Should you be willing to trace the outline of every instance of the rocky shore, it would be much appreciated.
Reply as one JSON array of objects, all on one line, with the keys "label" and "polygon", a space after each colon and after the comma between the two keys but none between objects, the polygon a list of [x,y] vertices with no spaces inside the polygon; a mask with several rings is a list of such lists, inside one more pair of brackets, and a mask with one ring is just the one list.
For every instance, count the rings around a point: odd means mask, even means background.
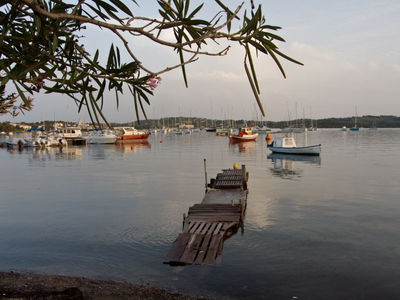
[{"label": "rocky shore", "polygon": [[178,293],[143,285],[137,285],[129,283],[110,281],[93,280],[85,278],[70,277],[55,275],[23,274],[12,272],[0,272],[0,299],[20,300],[25,299],[67,300],[92,299],[106,300],[129,299],[160,299],[173,300],[205,299],[203,298],[195,298],[183,295]]}]

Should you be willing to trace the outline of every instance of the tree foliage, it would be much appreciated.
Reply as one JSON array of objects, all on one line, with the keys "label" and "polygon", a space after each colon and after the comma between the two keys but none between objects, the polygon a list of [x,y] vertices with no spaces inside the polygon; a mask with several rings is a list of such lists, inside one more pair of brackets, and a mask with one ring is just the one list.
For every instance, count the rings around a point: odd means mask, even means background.
[{"label": "tree foliage", "polygon": [[[214,0],[220,9],[216,14],[207,19],[197,17],[209,2],[203,2],[200,6],[192,7],[190,0],[157,0],[159,18],[139,17],[135,13],[140,1],[127,0],[3,0],[0,5],[0,81],[1,86],[0,113],[10,113],[32,109],[32,95],[41,91],[64,94],[75,100],[79,110],[86,108],[93,123],[107,122],[102,110],[104,100],[103,95],[106,90],[114,92],[117,107],[121,93],[129,91],[135,104],[137,119],[141,110],[146,118],[144,103],[151,104],[149,99],[160,80],[160,75],[177,68],[181,69],[185,85],[188,86],[187,65],[204,55],[221,56],[228,54],[230,46],[220,46],[222,41],[240,45],[244,51],[244,68],[255,97],[263,115],[264,113],[259,96],[260,90],[251,52],[271,56],[284,76],[286,76],[278,57],[300,64],[302,64],[279,51],[276,42],[284,42],[284,39],[274,33],[281,28],[267,24],[260,5],[256,8],[251,0],[250,12],[244,11],[244,3],[234,8],[230,8],[229,1]],[[155,43],[175,50],[179,59],[175,65],[158,70],[150,70],[135,54],[131,47],[137,36],[146,37]],[[124,48],[120,49],[114,44],[109,45],[108,59],[101,63],[99,50],[89,54],[82,41],[82,37],[89,25],[110,31],[121,41]],[[220,47],[215,51],[208,51],[207,46],[211,43]],[[130,56],[129,61],[122,61],[122,50]],[[16,91],[7,95],[3,94],[7,87]],[[22,102],[19,106],[14,102],[18,96]],[[173,33],[173,39],[162,37],[171,36],[163,33]]]}]

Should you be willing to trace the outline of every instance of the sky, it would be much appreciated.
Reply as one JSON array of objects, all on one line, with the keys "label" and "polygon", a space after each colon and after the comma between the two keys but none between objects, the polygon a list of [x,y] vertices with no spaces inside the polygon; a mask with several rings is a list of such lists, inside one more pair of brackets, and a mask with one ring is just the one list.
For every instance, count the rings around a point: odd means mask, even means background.
[{"label": "sky", "polygon": [[[255,1],[256,5],[261,4],[268,24],[283,27],[276,33],[287,41],[278,45],[281,51],[305,65],[300,66],[281,59],[287,78],[284,78],[270,57],[260,56],[254,60],[261,89],[261,98],[266,114],[266,118],[261,118],[243,67],[243,49],[237,46],[231,48],[226,57],[201,57],[198,61],[187,66],[189,88],[185,87],[180,69],[162,75],[162,81],[151,98],[151,105],[146,107],[147,118],[158,118],[174,116],[206,117],[216,119],[253,119],[277,121],[306,117],[315,119],[369,115],[400,115],[400,0],[338,0],[334,1],[308,0]],[[90,121],[86,113],[78,114],[76,105],[67,97],[55,94],[37,94],[35,98],[33,110],[13,119],[9,116],[1,115],[0,121],[31,122],[45,120]],[[145,66],[154,71],[179,63],[179,58],[173,51],[164,49],[143,38],[129,39],[135,53]],[[114,94],[106,93],[104,112],[110,122],[133,122],[136,118],[132,98],[127,92],[120,99],[120,105],[117,110]],[[85,34],[86,48],[94,52],[97,48],[106,58],[111,41],[115,41],[112,34],[90,27]],[[136,15],[157,17],[154,1],[137,0],[139,7],[135,7]],[[217,12],[216,7],[211,5],[203,14],[210,16]],[[242,2],[230,0],[232,8]],[[192,1],[193,7],[202,1]],[[205,1],[207,6],[213,1]],[[247,7],[250,1],[244,0]]]}]

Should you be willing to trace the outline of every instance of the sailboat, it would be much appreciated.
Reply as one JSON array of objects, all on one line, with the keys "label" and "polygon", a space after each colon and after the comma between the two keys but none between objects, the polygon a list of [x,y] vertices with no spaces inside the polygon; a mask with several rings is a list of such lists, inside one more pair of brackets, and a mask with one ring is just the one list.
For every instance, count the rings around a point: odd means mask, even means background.
[{"label": "sailboat", "polygon": [[359,131],[359,128],[357,126],[357,106],[355,106],[355,113],[354,122],[354,126],[350,128],[350,131]]},{"label": "sailboat", "polygon": [[375,117],[373,120],[372,127],[371,126],[370,130],[377,130],[376,119]]}]

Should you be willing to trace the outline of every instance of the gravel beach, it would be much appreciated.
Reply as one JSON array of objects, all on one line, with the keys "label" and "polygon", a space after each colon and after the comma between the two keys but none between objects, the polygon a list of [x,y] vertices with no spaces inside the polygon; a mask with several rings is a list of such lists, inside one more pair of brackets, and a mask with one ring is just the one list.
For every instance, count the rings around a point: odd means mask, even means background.
[{"label": "gravel beach", "polygon": [[97,299],[101,300],[132,299],[174,299],[178,300],[201,299],[183,295],[179,293],[151,287],[144,285],[137,285],[130,283],[110,281],[94,280],[84,278],[53,275],[29,274],[23,274],[12,272],[0,272],[0,299],[74,299]]}]

